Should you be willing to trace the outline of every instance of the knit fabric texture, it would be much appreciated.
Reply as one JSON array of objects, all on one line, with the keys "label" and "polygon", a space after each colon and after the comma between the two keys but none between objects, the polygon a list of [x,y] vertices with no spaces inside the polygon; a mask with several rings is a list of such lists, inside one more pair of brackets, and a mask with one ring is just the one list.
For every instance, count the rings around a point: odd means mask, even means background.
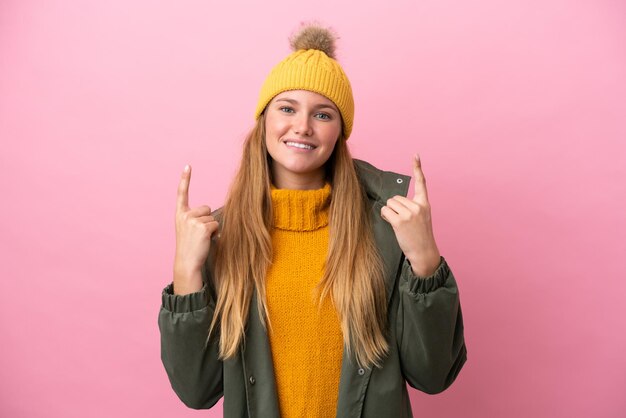
[{"label": "knit fabric texture", "polygon": [[351,85],[347,76],[338,61],[327,56],[323,51],[314,49],[294,51],[282,61],[275,66],[265,80],[260,92],[255,113],[255,119],[258,119],[268,103],[279,93],[290,90],[306,90],[318,93],[326,97],[334,103],[340,111],[343,122],[343,132],[346,139],[350,137],[353,125],[354,115],[354,100]]},{"label": "knit fabric texture", "polygon": [[274,217],[274,225],[271,231],[273,248],[273,259],[267,275],[266,292],[271,328],[269,333],[280,409],[282,418],[335,417],[336,411],[343,350],[343,338],[339,319],[329,295],[320,306],[314,296],[313,290],[322,278],[328,249],[329,233],[328,219],[331,187],[327,182],[323,188],[315,190],[299,190],[277,189],[272,185],[271,192]]}]

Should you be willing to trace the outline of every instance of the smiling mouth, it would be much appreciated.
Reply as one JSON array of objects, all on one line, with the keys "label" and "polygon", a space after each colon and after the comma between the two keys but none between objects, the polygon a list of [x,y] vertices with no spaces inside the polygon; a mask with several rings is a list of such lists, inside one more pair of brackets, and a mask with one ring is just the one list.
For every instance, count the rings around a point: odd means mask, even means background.
[{"label": "smiling mouth", "polygon": [[290,147],[294,147],[296,148],[312,150],[316,148],[315,146],[308,144],[298,142],[290,141],[284,141],[285,144]]}]

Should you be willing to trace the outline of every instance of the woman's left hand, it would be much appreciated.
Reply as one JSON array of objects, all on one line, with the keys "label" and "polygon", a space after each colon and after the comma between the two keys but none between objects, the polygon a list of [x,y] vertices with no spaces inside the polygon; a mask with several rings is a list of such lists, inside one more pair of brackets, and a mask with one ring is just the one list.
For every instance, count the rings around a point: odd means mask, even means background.
[{"label": "woman's left hand", "polygon": [[413,166],[415,189],[415,194],[412,200],[402,196],[397,195],[387,201],[387,205],[381,208],[381,217],[391,224],[396,236],[399,246],[410,263],[415,276],[426,277],[434,273],[440,262],[440,254],[434,239],[431,218],[431,210],[427,194],[425,178],[421,168],[421,161],[416,153]]}]

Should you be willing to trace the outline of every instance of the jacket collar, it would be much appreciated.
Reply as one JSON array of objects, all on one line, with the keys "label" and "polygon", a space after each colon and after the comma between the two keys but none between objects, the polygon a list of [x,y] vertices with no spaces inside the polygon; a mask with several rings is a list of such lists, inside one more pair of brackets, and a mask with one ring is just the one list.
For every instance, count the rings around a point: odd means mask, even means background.
[{"label": "jacket collar", "polygon": [[369,198],[384,205],[388,199],[396,195],[406,196],[411,178],[410,176],[388,171],[384,171],[377,168],[365,161],[357,159],[353,159],[357,173]]}]

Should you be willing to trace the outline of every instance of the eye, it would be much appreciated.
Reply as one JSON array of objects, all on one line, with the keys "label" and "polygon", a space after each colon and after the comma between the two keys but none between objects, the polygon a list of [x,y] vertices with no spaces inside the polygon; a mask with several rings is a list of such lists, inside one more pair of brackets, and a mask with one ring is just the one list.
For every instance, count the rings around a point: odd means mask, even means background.
[{"label": "eye", "polygon": [[[286,106],[283,106],[279,108],[279,110],[284,111],[285,109],[289,111],[293,111],[294,110],[290,107]],[[289,113],[291,112],[287,112],[285,113]]]},{"label": "eye", "polygon": [[317,114],[325,117],[321,119],[329,120],[332,119],[331,116],[325,113],[319,113]]}]

